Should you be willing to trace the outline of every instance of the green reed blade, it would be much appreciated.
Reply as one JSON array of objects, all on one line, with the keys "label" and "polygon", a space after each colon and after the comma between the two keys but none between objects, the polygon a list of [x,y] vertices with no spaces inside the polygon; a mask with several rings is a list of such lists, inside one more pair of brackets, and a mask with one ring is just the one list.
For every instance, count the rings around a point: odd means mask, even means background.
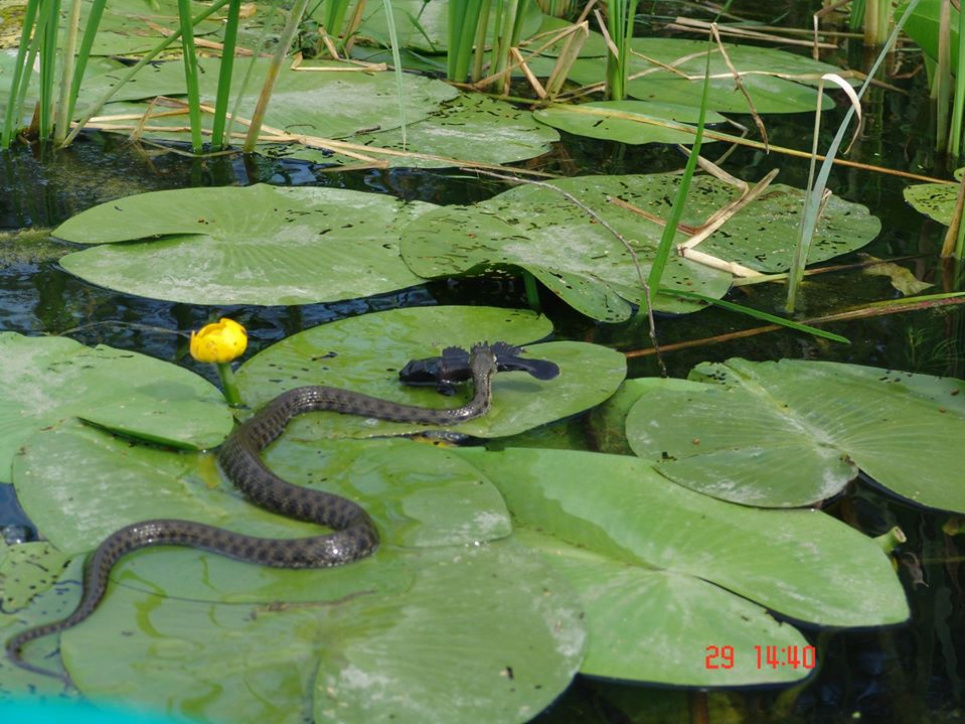
[{"label": "green reed blade", "polygon": [[245,152],[249,153],[255,150],[270,98],[282,66],[286,59],[295,37],[309,0],[297,0],[290,12],[285,26],[280,36],[261,90],[250,124],[243,148]]},{"label": "green reed blade", "polygon": [[226,20],[219,71],[219,76],[214,115],[212,123],[211,149],[223,149],[226,145],[224,136],[233,72],[240,12],[241,0],[229,0],[228,13]]},{"label": "green reed blade", "polygon": [[[103,105],[107,103],[120,88],[142,68],[149,63],[160,53],[180,38],[182,32],[180,28],[164,38],[141,58],[137,63],[126,70],[120,77],[116,85],[110,88],[99,98],[95,102],[92,107],[77,124],[65,140],[64,145],[71,143],[87,122],[100,111]],[[218,11],[226,4],[229,0],[214,0],[212,4],[192,19],[191,26],[195,26]]]},{"label": "green reed blade", "polygon": [[668,296],[704,302],[757,319],[833,341],[846,344],[850,344],[849,340],[845,337],[782,317],[724,300],[718,299],[693,292],[682,291],[677,289],[661,287],[659,293]]},{"label": "green reed blade", "polygon": [[637,2],[629,0],[608,0],[607,27],[608,33],[617,51],[615,55],[612,48],[608,51],[606,75],[606,98],[610,100],[624,100],[626,96],[630,51],[630,42],[632,38],[635,13]]},{"label": "green reed blade", "polygon": [[63,61],[60,83],[60,93],[57,104],[53,138],[56,143],[62,143],[69,129],[70,116],[69,112],[71,107],[70,95],[76,59],[76,50],[81,8],[81,0],[71,0],[65,31],[65,41],[62,55]]},{"label": "green reed blade", "polygon": [[[78,52],[73,73],[66,116],[69,121],[73,116],[82,81],[106,4],[106,0],[94,0],[89,11],[87,22]],[[63,130],[67,131],[66,125]]]},{"label": "green reed blade", "polygon": [[[815,146],[812,151],[811,173],[799,230],[799,238],[788,277],[788,292],[785,308],[789,314],[795,310],[798,291],[803,279],[805,267],[818,220],[823,205],[822,201],[833,164],[848,127],[855,114],[855,109],[852,105],[846,113],[829,147],[816,180],[813,173],[817,152]],[[918,4],[920,0],[911,0],[901,18],[896,21],[894,29],[869,71],[865,81],[857,92],[857,98],[861,99],[874,78],[889,49],[893,47],[904,24]],[[816,146],[818,133],[815,129],[814,143]],[[820,106],[817,119],[820,120]]]},{"label": "green reed blade", "polygon": [[21,38],[11,78],[10,88],[0,142],[0,148],[5,149],[9,148],[13,136],[22,116],[24,92],[29,82],[33,64],[27,62],[27,54],[31,43],[26,41],[35,31],[35,25],[41,0],[28,0],[24,13]]},{"label": "green reed blade", "polygon": [[648,284],[651,289],[657,289],[673,248],[677,229],[685,207],[691,181],[697,166],[704,130],[709,91],[709,70],[712,40],[709,39],[705,62],[705,72],[699,116],[694,142],[671,209],[670,217],[664,227],[659,245],[654,258],[648,278]]},{"label": "green reed blade", "polygon": [[201,120],[200,95],[197,58],[194,45],[193,26],[191,20],[189,0],[178,0],[183,59],[190,122],[191,128],[192,148],[195,153],[199,153],[203,149]]},{"label": "green reed blade", "polygon": [[390,40],[397,91],[397,100],[401,130],[402,147],[404,151],[407,144],[407,124],[404,99],[403,72],[398,40],[391,0],[383,0],[383,5]]},{"label": "green reed blade", "polygon": [[55,83],[57,63],[57,50],[59,30],[60,0],[47,0],[43,7],[46,20],[42,29],[38,28],[41,35],[40,58],[40,93],[39,138],[44,139],[50,139],[53,127],[53,88]]},{"label": "green reed blade", "polygon": [[[965,155],[965,139],[963,139],[963,117],[965,117],[965,10],[960,10],[958,28],[958,58],[957,66],[954,70],[955,81],[954,104],[952,114],[951,135],[949,143],[949,150],[952,155],[958,157]],[[961,249],[959,249],[957,258],[961,258]]]}]

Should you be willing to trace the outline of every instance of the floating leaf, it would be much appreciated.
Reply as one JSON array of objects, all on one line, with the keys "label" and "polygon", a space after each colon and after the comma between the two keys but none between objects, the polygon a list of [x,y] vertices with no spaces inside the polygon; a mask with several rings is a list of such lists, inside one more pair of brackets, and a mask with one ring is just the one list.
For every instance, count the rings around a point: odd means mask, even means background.
[{"label": "floating leaf", "polygon": [[[348,137],[364,129],[379,128],[384,130],[401,126],[395,74],[391,72],[358,72],[358,67],[345,63],[328,62],[314,70],[283,67],[279,73],[264,120],[266,126],[289,133],[333,139]],[[442,81],[409,74],[403,76],[405,116],[407,123],[414,123],[437,109],[440,103],[457,97],[459,92]],[[170,89],[180,73],[180,93],[183,93],[183,63],[172,61],[141,77],[140,73],[121,91],[123,99],[152,98],[156,95],[171,94]],[[218,75],[216,63],[199,61],[201,101],[213,104],[216,96]],[[85,82],[85,98],[98,98],[120,80],[121,71],[114,71],[96,76]],[[161,131],[162,135],[181,129],[174,137],[186,137],[187,114],[181,116],[151,119],[151,127],[171,127],[171,131]],[[251,83],[240,102],[240,115],[246,117],[253,113],[260,91],[260,83]],[[133,112],[129,105],[112,103],[105,106],[102,115]],[[254,78],[264,78],[268,73],[269,59],[256,61]],[[232,93],[236,95],[240,90],[246,74],[235,72],[232,81]],[[205,115],[205,124],[210,125],[211,116]]]},{"label": "floating leaf", "polygon": [[[524,268],[579,312],[603,321],[620,321],[630,316],[632,304],[646,303],[631,253],[608,229],[563,195],[543,186],[523,185],[471,206],[447,206],[420,216],[402,231],[402,256],[413,271],[423,277],[454,275],[507,264]],[[640,272],[646,278],[664,227],[611,201],[616,198],[657,217],[666,217],[680,178],[675,174],[645,175],[580,177],[549,182],[552,186],[579,199],[623,236],[639,258]],[[787,270],[794,250],[794,237],[786,233],[788,226],[796,226],[803,200],[803,191],[774,184],[700,245],[701,251],[763,271]],[[833,197],[823,215],[809,261],[816,262],[864,246],[878,233],[881,224],[862,207]],[[661,285],[720,299],[728,290],[731,278],[725,273],[673,256],[666,269]],[[695,227],[704,223],[713,213],[739,197],[737,190],[712,177],[694,178],[683,222]],[[654,301],[655,308],[667,311],[693,311],[694,305],[662,296]],[[678,243],[687,239],[678,232]]]},{"label": "floating leaf", "polygon": [[[875,542],[819,511],[767,511],[725,503],[670,483],[643,461],[633,457],[558,450],[508,449],[499,453],[463,449],[459,454],[481,470],[502,491],[519,529],[518,538],[541,550],[581,595],[590,632],[589,648],[582,672],[601,676],[703,686],[773,682],[804,678],[808,671],[791,667],[758,668],[754,645],[803,646],[804,640],[790,626],[775,623],[764,609],[825,626],[873,626],[903,621],[909,615],[904,593],[887,557]],[[706,657],[710,646],[734,646],[737,664],[731,669],[708,669]]]},{"label": "floating leaf", "polygon": [[[19,500],[36,525],[61,551],[72,554],[89,551],[112,532],[137,521],[156,518],[188,519],[264,537],[302,537],[319,534],[319,527],[270,514],[246,502],[228,481],[220,480],[213,454],[183,454],[143,445],[135,445],[88,426],[73,422],[37,434],[25,443],[14,464],[14,478]],[[301,484],[320,487],[360,502],[372,514],[387,545],[426,546],[469,543],[503,537],[510,533],[509,520],[500,497],[474,470],[455,458],[433,457],[433,468],[427,468],[425,456],[431,449],[410,441],[341,441],[337,444],[293,439],[287,432],[267,456],[270,466],[286,479]],[[240,590],[261,591],[274,584],[279,571],[253,567],[259,578],[239,581]]]},{"label": "floating leaf", "polygon": [[[908,186],[903,189],[904,200],[917,211],[942,224],[948,226],[954,217],[959,189],[957,185],[951,184],[926,183]],[[958,169],[955,176],[959,179],[963,169]]]},{"label": "floating leaf", "polygon": [[[62,648],[75,682],[88,696],[133,699],[192,718],[238,722],[434,722],[526,722],[560,695],[580,665],[585,634],[568,587],[532,554],[508,541],[475,548],[440,548],[400,554],[380,551],[375,559],[352,565],[380,571],[407,571],[411,584],[387,595],[366,591],[334,603],[217,604],[118,587],[88,622],[65,633]],[[151,588],[152,573],[178,563],[188,554],[149,552],[139,556],[139,578]],[[335,570],[296,572],[317,579],[320,587]]]},{"label": "floating leaf", "polygon": [[10,461],[21,446],[35,431],[67,418],[81,417],[137,437],[195,449],[217,445],[231,429],[232,419],[220,392],[204,379],[182,368],[141,354],[100,346],[92,349],[70,339],[57,337],[29,338],[10,332],[0,332],[0,379],[7,393],[0,400],[0,478],[10,480]]},{"label": "floating leaf", "polygon": [[837,494],[860,469],[891,491],[922,505],[965,512],[965,491],[960,484],[960,459],[950,441],[965,436],[965,382],[845,364],[785,360],[760,364],[733,358],[725,363],[698,365],[691,374],[688,388],[666,388],[656,379],[627,416],[627,433],[635,453],[653,462],[659,471],[674,481],[713,496],[745,504],[781,507],[807,505]]},{"label": "floating leaf", "polygon": [[[707,52],[711,52],[708,111],[749,113],[748,101],[737,88],[730,68],[717,48],[705,41],[674,38],[643,37],[631,39],[628,94],[640,100],[688,106],[700,106]],[[741,74],[741,82],[753,101],[755,109],[761,113],[815,112],[818,104],[818,92],[808,85],[815,85],[822,74],[832,72],[841,74],[840,68],[802,56],[759,46],[724,44],[729,61]],[[603,82],[606,76],[606,58],[577,59],[571,70],[569,78],[584,85]],[[833,100],[825,95],[821,104],[824,109],[833,107]],[[799,79],[800,84],[786,78]]]},{"label": "floating leaf", "polygon": [[[552,328],[548,320],[527,311],[479,307],[424,307],[375,313],[323,325],[284,339],[246,362],[239,371],[238,381],[244,400],[255,409],[287,389],[303,385],[320,384],[358,391],[380,398],[427,407],[457,407],[468,398],[442,396],[433,389],[408,387],[399,383],[398,372],[409,360],[434,356],[453,344],[466,349],[481,341],[521,344],[546,336]],[[551,360],[560,366],[560,375],[549,381],[538,380],[523,372],[502,372],[493,377],[493,406],[485,416],[451,428],[460,433],[482,437],[495,437],[513,434],[589,409],[609,397],[625,376],[624,356],[605,347],[575,342],[554,342],[527,346],[526,357]],[[332,413],[294,421],[292,434],[302,437],[357,437],[418,432],[427,428],[423,424],[382,422]]]},{"label": "floating leaf", "polygon": [[[696,126],[692,132],[677,130],[674,126],[684,123],[696,124],[700,110],[692,107],[624,100],[596,102],[574,105],[559,105],[534,111],[534,115],[538,120],[560,130],[587,137],[633,144],[658,143],[692,144],[695,138]],[[707,113],[706,124],[725,123],[726,118],[712,111]],[[708,143],[714,139],[704,139]]]},{"label": "floating leaf", "polygon": [[102,245],[62,257],[63,268],[88,281],[130,294],[195,304],[299,304],[347,299],[394,291],[421,283],[398,258],[398,227],[434,207],[420,202],[404,203],[389,196],[330,188],[277,188],[260,184],[244,188],[231,187],[187,189],[153,192],[108,202],[71,218],[55,230],[56,236],[73,242]]},{"label": "floating leaf", "polygon": [[[401,129],[360,134],[348,140],[372,148],[373,157],[390,165],[420,168],[452,166],[451,158],[476,163],[500,164],[529,159],[549,151],[552,143],[559,140],[559,134],[535,120],[532,113],[480,94],[463,94],[422,120],[406,126],[406,142],[403,147]],[[286,156],[323,163],[358,163],[360,159],[294,146]],[[382,154],[374,150],[382,148],[400,152],[393,154]],[[363,148],[356,148],[354,152],[365,155],[369,152]]]}]

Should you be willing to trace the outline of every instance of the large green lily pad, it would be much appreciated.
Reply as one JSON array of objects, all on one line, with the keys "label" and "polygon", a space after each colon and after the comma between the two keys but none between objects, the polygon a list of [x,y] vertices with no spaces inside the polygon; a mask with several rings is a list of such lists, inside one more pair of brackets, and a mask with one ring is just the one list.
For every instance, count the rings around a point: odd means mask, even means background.
[{"label": "large green lily pad", "polygon": [[[121,698],[174,708],[179,714],[237,721],[264,721],[265,711],[276,708],[282,721],[295,721],[314,708],[316,720],[346,717],[350,720],[471,721],[492,710],[501,711],[499,721],[525,721],[549,703],[569,681],[582,658],[583,629],[567,586],[530,554],[513,545],[478,546],[509,534],[508,516],[496,491],[474,468],[447,452],[409,441],[339,441],[337,445],[290,440],[287,435],[270,449],[268,464],[285,478],[304,485],[318,485],[360,501],[372,514],[383,538],[379,552],[359,563],[335,569],[293,571],[255,566],[192,550],[159,549],[132,554],[116,568],[108,597],[90,620],[63,635],[61,650],[74,683],[88,696]],[[129,443],[75,421],[34,435],[17,458],[15,482],[26,509],[56,545],[72,552],[89,548],[109,532],[130,522],[158,517],[187,518],[269,537],[299,537],[320,532],[311,526],[271,515],[245,503],[218,481],[211,454],[182,454]],[[450,694],[468,688],[479,692],[457,705]],[[398,701],[402,690],[423,692],[407,705]],[[442,719],[428,718],[422,707],[431,705],[446,714]],[[31,660],[47,643],[37,642],[26,649]],[[18,621],[35,620],[35,614],[17,612]],[[383,696],[373,697],[371,682],[376,681]],[[494,645],[495,620],[504,621]],[[496,686],[505,677],[516,684]]]},{"label": "large green lily pad", "polygon": [[[303,385],[320,384],[363,392],[376,397],[414,405],[437,408],[459,406],[469,398],[469,389],[460,397],[444,397],[432,389],[407,387],[398,382],[398,372],[410,359],[433,357],[452,344],[468,349],[472,344],[484,341],[520,344],[546,336],[552,327],[547,320],[527,311],[480,307],[429,307],[393,310],[362,316],[320,326],[289,337],[248,360],[239,371],[238,380],[244,400],[254,409],[286,390]],[[624,355],[600,346],[574,342],[553,342],[527,346],[525,356],[553,361],[560,366],[560,374],[553,380],[540,381],[523,372],[498,373],[493,380],[493,404],[487,415],[451,428],[460,433],[487,438],[511,435],[589,409],[612,395],[626,374]],[[294,421],[291,427],[294,437],[358,437],[411,433],[426,429],[425,424],[380,422],[329,412]]]},{"label": "large green lily pad", "polygon": [[[567,586],[532,554],[509,541],[476,548],[441,548],[406,554],[381,553],[362,564],[379,571],[406,570],[412,582],[402,590],[382,595],[366,591],[336,603],[215,604],[118,587],[89,621],[63,635],[62,651],[76,683],[89,696],[131,699],[192,718],[239,722],[465,722],[526,722],[548,705],[566,686],[578,668],[585,634]],[[139,577],[149,582],[153,572],[179,563],[175,553],[148,553],[142,556]],[[300,571],[323,582],[334,571]]]},{"label": "large green lily pad", "polygon": [[[711,52],[708,109],[720,112],[748,113],[749,107],[746,98],[736,87],[732,72],[718,49],[704,41],[675,38],[633,38],[631,45],[633,52],[629,65],[628,95],[640,100],[689,106],[700,106],[704,81],[706,53]],[[746,45],[724,44],[728,57],[741,75],[741,82],[753,101],[755,109],[762,113],[814,112],[818,105],[818,93],[813,87],[823,73],[842,73],[840,68],[807,57],[770,48]],[[606,58],[581,58],[574,63],[569,78],[585,85],[604,82],[606,70]],[[822,109],[833,108],[833,100],[826,95],[822,100]]]},{"label": "large green lily pad", "polygon": [[[551,144],[559,139],[558,132],[535,120],[531,112],[519,109],[508,103],[479,94],[462,94],[422,120],[408,125],[404,145],[400,128],[360,134],[348,140],[370,148],[353,149],[355,153],[370,156],[389,165],[419,168],[445,167],[461,163],[501,164],[532,158],[548,152]],[[361,163],[358,158],[293,145],[286,156],[323,163]],[[388,149],[396,153],[379,153],[378,149]]]},{"label": "large green lily pad", "polygon": [[[511,265],[526,269],[575,309],[596,319],[613,322],[629,318],[633,305],[646,302],[632,258],[624,244],[578,206],[546,186],[522,185],[476,205],[444,207],[418,217],[403,232],[401,249],[405,261],[417,275],[428,277],[465,273],[494,266]],[[609,201],[615,197],[659,217],[667,218],[680,178],[673,174],[646,175],[580,177],[549,182],[554,187],[575,196],[623,235],[637,256],[645,279],[664,227]],[[786,229],[796,227],[803,199],[803,191],[774,184],[701,245],[699,250],[764,271],[787,270],[793,254],[794,238]],[[833,198],[821,221],[809,261],[815,262],[858,248],[872,240],[881,226],[862,206]],[[730,275],[678,257],[671,257],[660,286],[721,298],[729,289]],[[692,183],[683,222],[698,227],[715,211],[738,198],[737,190],[712,177],[697,177]],[[654,308],[666,311],[693,311],[693,305],[663,296],[654,299]],[[678,234],[678,243],[687,240],[683,234]]]},{"label": "large green lily pad", "polygon": [[682,485],[719,498],[752,505],[786,507],[814,503],[838,493],[861,470],[894,493],[925,506],[965,512],[965,490],[961,487],[960,462],[953,441],[965,436],[965,382],[845,364],[785,360],[760,364],[733,358],[721,364],[704,363],[693,370],[689,386],[666,386],[654,379],[627,417],[627,435],[635,453],[653,462],[660,472]]},{"label": "large green lily pad", "polygon": [[404,203],[388,196],[329,188],[277,188],[261,184],[244,188],[226,187],[152,192],[105,203],[73,217],[54,231],[60,238],[84,244],[103,244],[61,258],[64,268],[88,281],[131,294],[196,304],[298,304],[354,298],[393,291],[421,283],[398,258],[398,227],[434,207],[420,202]]},{"label": "large green lily pad", "polygon": [[[758,668],[754,646],[801,647],[806,643],[788,624],[780,625],[768,616],[765,609],[824,626],[873,626],[901,622],[909,615],[904,593],[888,559],[875,542],[821,512],[763,510],[725,503],[672,484],[653,470],[648,462],[632,457],[559,450],[509,449],[497,453],[466,449],[458,453],[482,471],[502,492],[518,526],[517,537],[540,550],[580,593],[590,632],[589,650],[581,672],[601,676],[701,686],[717,686],[797,680],[810,673],[801,667]],[[731,670],[707,667],[708,646],[734,647],[736,664]]]},{"label": "large green lily pad", "polygon": [[[358,67],[343,63],[327,62],[321,70],[295,69],[286,66],[279,73],[264,120],[267,126],[290,133],[327,138],[345,138],[363,129],[380,128],[384,130],[401,126],[397,81],[393,72],[358,72]],[[423,119],[443,102],[457,97],[460,92],[441,81],[407,73],[403,78],[403,104],[407,124]],[[183,64],[178,60],[161,65],[160,70],[137,75],[123,88],[124,98],[152,98],[157,95],[169,94],[180,73],[179,93],[184,94]],[[241,100],[239,114],[247,118],[252,114],[260,94],[261,82],[268,72],[268,60],[256,60],[253,78]],[[218,69],[216,63],[200,61],[199,65],[201,76],[201,101],[213,105],[217,89]],[[118,82],[121,70],[91,77],[84,85],[84,99],[97,98]],[[245,77],[244,63],[238,63],[232,81],[232,105]],[[152,120],[151,125],[186,126],[187,116],[181,116],[166,120]],[[102,114],[109,115],[119,110],[130,112],[126,106],[115,109],[108,103]],[[206,117],[206,127],[210,127],[210,117]]]},{"label": "large green lily pad", "polygon": [[[595,102],[576,105],[557,105],[535,111],[534,116],[539,120],[557,129],[578,135],[630,144],[661,143],[694,144],[696,127],[691,130],[680,130],[679,126],[687,123],[696,124],[699,117],[699,108],[624,100]],[[705,120],[707,124],[723,123],[727,119],[711,110]]]},{"label": "large green lily pad", "polygon": [[[135,445],[91,427],[73,422],[49,429],[25,442],[14,463],[13,476],[20,502],[38,528],[63,552],[75,554],[89,551],[112,532],[134,522],[154,518],[188,519],[264,537],[302,537],[319,534],[319,527],[270,514],[246,502],[229,481],[221,479],[212,453],[183,454],[151,446]],[[291,440],[287,434],[266,456],[270,466],[286,479],[303,485],[317,486],[360,502],[372,514],[386,544],[410,547],[464,544],[504,537],[510,533],[509,519],[498,493],[472,469],[456,458],[432,457],[433,467],[427,467],[428,447],[409,441],[345,441]],[[281,572],[251,566],[259,578],[239,580],[237,595],[244,591],[279,590],[275,579]]]},{"label": "large green lily pad", "polygon": [[11,332],[0,332],[0,380],[6,392],[0,400],[0,479],[10,480],[10,462],[23,444],[35,431],[67,418],[80,417],[134,436],[185,448],[200,449],[218,444],[231,428],[232,419],[220,392],[207,381],[184,369],[141,354],[100,346],[92,349],[70,339],[56,337],[30,338]]}]

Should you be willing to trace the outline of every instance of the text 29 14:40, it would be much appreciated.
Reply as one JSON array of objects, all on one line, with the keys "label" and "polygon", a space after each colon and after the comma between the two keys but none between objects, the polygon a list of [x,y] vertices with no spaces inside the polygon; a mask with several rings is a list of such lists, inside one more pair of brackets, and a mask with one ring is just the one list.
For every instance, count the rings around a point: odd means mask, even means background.
[{"label": "text 29 14:40", "polygon": [[[753,647],[756,655],[756,666],[759,671],[763,669],[794,668],[813,669],[817,663],[816,646],[805,646],[801,647],[795,645],[782,647],[774,645],[762,646],[758,645]],[[705,648],[705,665],[707,669],[731,669],[735,667],[737,660],[734,647],[729,645],[710,645]]]}]

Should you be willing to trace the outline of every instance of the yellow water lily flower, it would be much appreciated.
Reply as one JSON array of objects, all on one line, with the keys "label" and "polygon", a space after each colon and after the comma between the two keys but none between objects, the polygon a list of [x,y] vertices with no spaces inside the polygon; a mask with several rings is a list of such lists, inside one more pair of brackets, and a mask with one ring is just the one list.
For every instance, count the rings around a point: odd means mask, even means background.
[{"label": "yellow water lily flower", "polygon": [[222,318],[216,323],[208,324],[197,332],[192,332],[190,342],[190,352],[193,358],[199,362],[223,364],[230,362],[243,354],[247,346],[247,334],[245,328],[240,324],[228,318]]}]

